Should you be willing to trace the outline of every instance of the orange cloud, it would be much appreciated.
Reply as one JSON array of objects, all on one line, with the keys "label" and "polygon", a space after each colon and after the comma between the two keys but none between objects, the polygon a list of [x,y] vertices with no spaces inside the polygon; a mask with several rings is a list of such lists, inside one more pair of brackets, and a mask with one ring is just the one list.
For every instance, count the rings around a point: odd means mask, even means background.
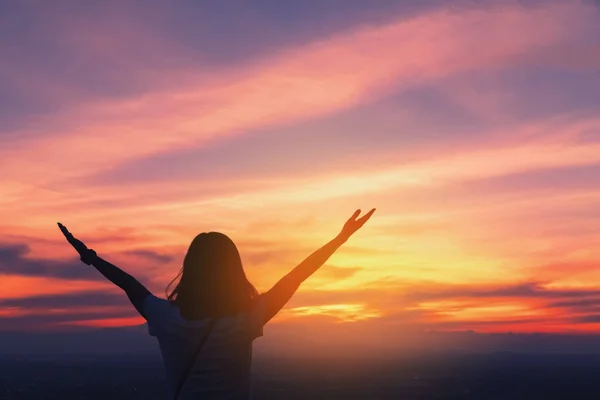
[{"label": "orange cloud", "polygon": [[382,316],[379,311],[365,308],[364,305],[358,304],[329,304],[327,305],[313,306],[303,307],[287,308],[277,316],[277,320],[286,320],[294,317],[311,316],[327,316],[335,318],[341,321],[349,322],[375,318]]},{"label": "orange cloud", "polygon": [[143,318],[138,316],[138,317],[113,318],[95,319],[85,319],[74,321],[68,321],[54,324],[60,326],[72,326],[95,327],[97,328],[102,327],[118,327],[137,326],[142,325],[146,322]]},{"label": "orange cloud", "polygon": [[1,275],[2,289],[0,292],[0,299],[14,299],[45,295],[74,293],[90,291],[100,291],[107,290],[107,285],[105,282],[85,281],[75,281],[45,277],[32,277],[17,275]]}]

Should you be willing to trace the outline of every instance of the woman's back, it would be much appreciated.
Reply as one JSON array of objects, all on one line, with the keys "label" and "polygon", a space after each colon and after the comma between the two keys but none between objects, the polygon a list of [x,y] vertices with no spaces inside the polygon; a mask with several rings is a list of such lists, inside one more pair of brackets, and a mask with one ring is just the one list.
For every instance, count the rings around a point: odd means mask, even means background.
[{"label": "woman's back", "polygon": [[173,398],[174,392],[182,380],[187,367],[191,365],[189,372],[181,389],[178,399],[249,399],[251,394],[250,377],[252,350],[252,341],[262,335],[262,319],[258,302],[249,312],[231,316],[216,318],[212,327],[197,357],[193,359],[199,344],[211,324],[212,318],[189,321],[182,317],[177,306],[173,302],[150,295],[145,299],[144,306],[150,335],[155,336],[159,343],[166,371],[169,398]]},{"label": "woman's back", "polygon": [[[303,282],[325,263],[334,252],[369,219],[375,208],[361,218],[359,209],[347,221],[339,234],[322,247],[314,252],[282,278],[268,291],[260,295],[245,276],[239,253],[234,243],[227,236],[216,232],[202,233],[196,236],[186,254],[182,269],[172,283],[181,278],[166,300],[157,298],[143,285],[133,277],[99,256],[71,234],[63,224],[58,224],[65,237],[79,254],[83,262],[94,267],[108,279],[123,290],[140,315],[147,320],[150,334],[158,339],[166,370],[169,398],[174,398],[181,381],[185,380],[177,399],[247,399],[251,396],[250,383],[250,370],[253,340],[262,335],[262,327],[282,309]],[[197,350],[207,329],[214,320],[213,329],[197,356]],[[219,315],[217,319],[199,318],[198,315]],[[186,374],[189,366],[193,362],[190,372]]]}]

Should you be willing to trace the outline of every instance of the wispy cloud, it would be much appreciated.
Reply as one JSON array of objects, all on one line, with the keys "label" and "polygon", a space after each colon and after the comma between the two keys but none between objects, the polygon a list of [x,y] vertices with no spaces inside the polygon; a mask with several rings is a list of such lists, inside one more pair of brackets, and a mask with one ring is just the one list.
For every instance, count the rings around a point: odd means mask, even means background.
[{"label": "wispy cloud", "polygon": [[[532,8],[510,6],[452,14],[444,10],[381,27],[360,28],[337,37],[288,51],[258,64],[244,67],[237,71],[200,78],[191,88],[170,90],[121,101],[112,100],[105,104],[85,105],[81,111],[73,110],[63,117],[75,123],[72,127],[55,131],[49,126],[45,135],[35,142],[12,146],[5,165],[19,167],[21,178],[37,179],[43,171],[43,178],[79,175],[124,160],[238,134],[251,128],[275,123],[280,124],[332,113],[406,86],[473,68],[498,66],[533,48],[563,41],[574,34],[562,28],[585,16],[588,6],[575,7],[553,2],[548,6]],[[21,162],[23,156],[34,153],[37,161]],[[474,36],[473,26],[486,26]],[[85,156],[93,149],[95,157]]]}]

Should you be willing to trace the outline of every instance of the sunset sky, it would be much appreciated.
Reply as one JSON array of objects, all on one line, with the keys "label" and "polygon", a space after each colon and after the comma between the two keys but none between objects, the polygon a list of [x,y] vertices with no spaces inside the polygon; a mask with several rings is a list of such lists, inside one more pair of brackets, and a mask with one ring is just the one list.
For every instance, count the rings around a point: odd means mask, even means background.
[{"label": "sunset sky", "polygon": [[59,221],[102,256],[127,271],[160,296],[181,265],[187,247],[197,232],[222,231],[238,244],[248,277],[263,292],[304,258],[335,236],[355,209],[378,208],[373,218],[308,281],[272,324],[298,329],[368,326],[373,329],[508,332],[600,333],[600,8],[596,1],[424,1],[358,0],[161,2],[157,1],[6,1],[0,7],[0,331],[25,331],[137,325],[143,323],[123,293],[78,259],[55,225]]}]

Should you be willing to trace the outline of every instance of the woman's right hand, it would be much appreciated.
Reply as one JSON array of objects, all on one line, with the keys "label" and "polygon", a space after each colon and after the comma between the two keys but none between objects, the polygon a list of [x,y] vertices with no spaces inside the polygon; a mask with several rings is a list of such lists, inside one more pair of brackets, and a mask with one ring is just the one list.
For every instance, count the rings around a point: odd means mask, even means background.
[{"label": "woman's right hand", "polygon": [[68,230],[65,226],[60,223],[58,223],[59,228],[64,235],[67,240],[74,248],[78,253],[82,261],[90,266],[91,262],[96,255],[95,251],[87,248],[87,246],[81,241],[75,238]]},{"label": "woman's right hand", "polygon": [[372,208],[368,213],[361,217],[357,219],[361,212],[361,210],[356,210],[352,216],[348,219],[339,235],[345,242],[348,238],[352,235],[365,224],[368,219],[372,216],[376,209]]}]

